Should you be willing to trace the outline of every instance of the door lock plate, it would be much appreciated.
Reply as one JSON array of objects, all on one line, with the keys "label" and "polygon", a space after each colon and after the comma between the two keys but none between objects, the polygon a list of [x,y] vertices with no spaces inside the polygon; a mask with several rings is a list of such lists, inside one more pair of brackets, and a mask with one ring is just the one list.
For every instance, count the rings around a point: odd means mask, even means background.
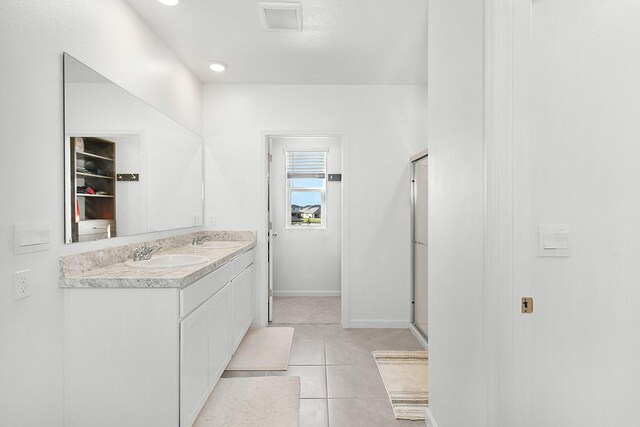
[{"label": "door lock plate", "polygon": [[531,297],[522,297],[521,302],[521,312],[524,314],[529,314],[533,313],[533,298]]}]

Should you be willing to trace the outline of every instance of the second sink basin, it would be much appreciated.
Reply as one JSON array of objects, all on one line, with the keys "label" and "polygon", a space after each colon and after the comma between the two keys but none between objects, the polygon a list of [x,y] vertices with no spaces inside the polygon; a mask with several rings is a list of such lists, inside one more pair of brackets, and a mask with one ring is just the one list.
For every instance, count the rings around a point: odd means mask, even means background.
[{"label": "second sink basin", "polygon": [[242,246],[244,242],[232,241],[206,241],[199,245],[192,245],[197,248],[216,249],[221,249],[236,248]]},{"label": "second sink basin", "polygon": [[148,260],[137,261],[129,260],[124,263],[128,266],[138,268],[159,268],[182,267],[196,265],[206,263],[210,261],[210,258],[204,256],[194,255],[182,255],[179,254],[175,255],[164,255],[156,256]]}]

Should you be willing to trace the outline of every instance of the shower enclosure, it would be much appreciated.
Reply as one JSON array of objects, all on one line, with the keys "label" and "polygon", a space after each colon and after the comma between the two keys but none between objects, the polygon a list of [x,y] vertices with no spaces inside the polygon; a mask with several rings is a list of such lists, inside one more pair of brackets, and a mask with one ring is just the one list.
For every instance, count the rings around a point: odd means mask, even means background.
[{"label": "shower enclosure", "polygon": [[413,276],[413,323],[416,329],[427,339],[428,333],[428,279],[427,275],[428,249],[427,241],[428,231],[428,174],[428,157],[426,151],[416,155],[411,158],[412,192],[412,242]]}]

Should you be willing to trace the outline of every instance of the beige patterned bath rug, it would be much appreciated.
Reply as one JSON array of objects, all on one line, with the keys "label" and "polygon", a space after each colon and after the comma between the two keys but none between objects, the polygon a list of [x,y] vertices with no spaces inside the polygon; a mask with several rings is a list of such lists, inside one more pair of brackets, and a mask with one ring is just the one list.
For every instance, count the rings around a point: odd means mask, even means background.
[{"label": "beige patterned bath rug", "polygon": [[396,419],[419,420],[425,419],[428,402],[428,353],[424,351],[374,351],[372,352],[391,402]]}]

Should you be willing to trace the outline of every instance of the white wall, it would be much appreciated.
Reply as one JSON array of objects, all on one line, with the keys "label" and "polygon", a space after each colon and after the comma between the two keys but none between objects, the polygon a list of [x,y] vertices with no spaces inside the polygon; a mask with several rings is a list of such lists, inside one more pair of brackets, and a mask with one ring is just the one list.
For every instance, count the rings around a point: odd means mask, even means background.
[{"label": "white wall", "polygon": [[429,0],[428,31],[429,65],[428,69],[429,105],[428,126],[429,146],[429,313],[430,388],[430,409],[439,426],[444,427],[484,426],[483,272],[483,223],[484,189],[483,138],[484,97],[483,93],[484,3],[474,0]]},{"label": "white wall", "polygon": [[[640,382],[640,322],[638,272],[640,232],[640,199],[637,187],[640,180],[640,129],[638,122],[640,91],[640,4],[636,1],[567,0],[559,2],[533,2],[524,21],[516,23],[515,27],[524,31],[527,38],[514,48],[519,52],[527,51],[516,64],[517,69],[530,71],[515,75],[518,85],[528,87],[516,100],[525,107],[515,123],[529,127],[529,137],[514,144],[514,178],[515,282],[519,292],[526,292],[535,298],[535,313],[519,323],[516,333],[524,333],[531,346],[531,358],[516,362],[530,370],[529,383],[517,387],[527,392],[529,412],[522,414],[527,426],[636,426],[640,417],[638,386]],[[571,256],[567,258],[538,258],[536,249],[538,224],[568,224],[571,228]]]},{"label": "white wall", "polygon": [[117,229],[118,236],[126,236],[147,230],[147,207],[146,180],[145,144],[144,137],[133,135],[129,136],[113,138],[117,147],[117,167],[116,172],[131,173],[140,172],[139,181],[116,181],[116,188],[117,200],[116,207]]},{"label": "white wall", "polygon": [[410,318],[410,297],[409,156],[426,147],[426,87],[385,86],[206,85],[204,93],[204,133],[206,148],[206,213],[217,215],[217,229],[256,229],[258,233],[259,268],[258,273],[262,315],[264,320],[266,305],[266,225],[265,164],[266,145],[261,138],[262,131],[288,131],[311,132],[345,131],[349,140],[343,148],[350,164],[344,170],[343,191],[349,191],[350,229],[348,233],[348,246],[350,291],[347,323],[353,326],[381,325],[405,327]]},{"label": "white wall", "polygon": [[[201,123],[201,84],[122,1],[74,1],[55,2],[34,0],[27,2],[7,1],[0,3],[0,94],[0,195],[0,230],[3,234],[0,256],[0,426],[62,426],[63,420],[63,294],[58,287],[58,257],[65,254],[142,240],[143,237],[118,239],[114,241],[63,246],[63,153],[62,52],[67,51],[194,130],[199,132]],[[52,249],[46,252],[14,256],[12,249],[12,223],[51,222],[52,230]],[[22,269],[31,269],[33,274],[32,297],[20,301],[12,301],[12,273]]]}]

